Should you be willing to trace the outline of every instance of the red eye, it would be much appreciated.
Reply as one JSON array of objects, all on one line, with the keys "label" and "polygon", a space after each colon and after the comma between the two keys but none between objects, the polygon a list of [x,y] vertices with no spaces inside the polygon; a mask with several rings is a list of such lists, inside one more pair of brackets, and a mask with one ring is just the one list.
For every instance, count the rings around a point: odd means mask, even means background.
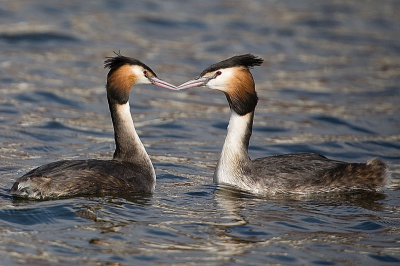
[{"label": "red eye", "polygon": [[143,73],[146,77],[148,73],[147,70],[144,70]]},{"label": "red eye", "polygon": [[218,76],[222,74],[222,72],[221,71],[217,71],[215,74]]}]

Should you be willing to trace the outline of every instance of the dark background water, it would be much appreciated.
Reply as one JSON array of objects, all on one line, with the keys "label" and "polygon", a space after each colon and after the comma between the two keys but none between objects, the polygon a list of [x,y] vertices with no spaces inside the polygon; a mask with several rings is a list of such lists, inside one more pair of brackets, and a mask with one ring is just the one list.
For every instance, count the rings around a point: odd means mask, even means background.
[{"label": "dark background water", "polygon": [[[142,265],[146,264],[237,265],[373,265],[400,264],[400,20],[400,2],[394,1],[288,1],[24,1],[0,0],[0,265],[28,264],[33,265]],[[112,50],[140,59],[151,67],[160,77],[177,85],[194,77],[211,64],[237,54],[253,53],[265,59],[264,65],[253,70],[259,97],[250,149],[251,158],[301,151],[317,152],[334,159],[357,162],[379,157],[389,164],[392,180],[382,193],[359,193],[305,197],[279,197],[261,198],[212,184],[212,175],[223,143],[230,110],[223,94],[202,88],[175,92],[152,86],[137,86],[131,93],[131,109],[138,132],[156,168],[157,186],[153,196],[111,197],[83,197],[42,202],[15,200],[9,194],[9,189],[17,177],[39,165],[62,159],[111,158],[114,148],[113,131],[104,90],[106,71],[102,66],[105,57],[113,55]]]}]

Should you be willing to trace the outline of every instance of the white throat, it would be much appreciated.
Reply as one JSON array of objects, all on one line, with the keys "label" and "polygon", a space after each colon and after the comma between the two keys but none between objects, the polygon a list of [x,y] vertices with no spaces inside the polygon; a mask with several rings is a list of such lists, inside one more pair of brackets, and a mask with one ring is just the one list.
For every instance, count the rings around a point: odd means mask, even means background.
[{"label": "white throat", "polygon": [[135,129],[132,117],[131,115],[129,101],[127,103],[119,105],[119,103],[116,107],[116,111],[120,120],[121,128],[122,132],[131,138],[135,144],[136,147],[137,145],[138,150],[147,155],[147,153]]},{"label": "white throat", "polygon": [[236,185],[243,182],[244,176],[249,174],[251,163],[248,153],[248,143],[251,133],[251,125],[253,117],[253,112],[249,113],[243,116],[241,116],[232,110],[228,128],[228,132],[223,147],[221,155],[214,174],[214,183],[226,183]]},{"label": "white throat", "polygon": [[123,161],[127,161],[136,163],[149,169],[155,180],[156,177],[154,169],[149,156],[146,151],[144,146],[139,137],[135,129],[134,125],[130,111],[130,106],[128,102],[124,104],[116,104],[116,108],[115,108],[117,120],[117,125],[114,124],[115,128],[115,138],[117,149],[114,155],[114,159]]}]

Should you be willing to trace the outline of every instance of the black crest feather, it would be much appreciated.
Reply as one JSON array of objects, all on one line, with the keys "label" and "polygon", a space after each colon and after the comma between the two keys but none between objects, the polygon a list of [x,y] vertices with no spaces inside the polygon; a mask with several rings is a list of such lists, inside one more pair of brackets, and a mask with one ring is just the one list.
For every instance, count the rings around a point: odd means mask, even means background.
[{"label": "black crest feather", "polygon": [[200,77],[206,74],[207,73],[215,71],[219,69],[229,68],[234,67],[243,66],[241,67],[251,68],[255,66],[260,66],[264,61],[263,59],[251,54],[245,54],[243,55],[238,55],[222,61],[212,65],[205,69],[200,75]]},{"label": "black crest feather", "polygon": [[114,52],[116,56],[114,57],[107,57],[107,58],[104,62],[104,68],[109,68],[110,70],[109,74],[108,72],[108,76],[109,76],[116,70],[120,67],[127,64],[132,65],[137,65],[141,66],[152,73],[154,77],[158,77],[156,75],[147,65],[136,59],[128,57],[126,57],[120,54],[120,52],[115,52],[114,50]]}]

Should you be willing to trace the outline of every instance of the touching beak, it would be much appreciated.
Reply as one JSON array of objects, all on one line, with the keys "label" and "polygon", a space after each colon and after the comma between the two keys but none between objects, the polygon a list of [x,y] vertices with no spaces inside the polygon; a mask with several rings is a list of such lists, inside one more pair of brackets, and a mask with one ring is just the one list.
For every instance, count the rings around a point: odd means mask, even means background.
[{"label": "touching beak", "polygon": [[171,84],[167,82],[162,80],[155,77],[148,77],[151,83],[154,85],[164,88],[173,90],[177,90],[178,88],[174,85]]},{"label": "touching beak", "polygon": [[206,86],[208,82],[211,79],[208,77],[201,77],[196,79],[190,80],[182,84],[177,87],[178,90],[186,89],[196,87]]}]

